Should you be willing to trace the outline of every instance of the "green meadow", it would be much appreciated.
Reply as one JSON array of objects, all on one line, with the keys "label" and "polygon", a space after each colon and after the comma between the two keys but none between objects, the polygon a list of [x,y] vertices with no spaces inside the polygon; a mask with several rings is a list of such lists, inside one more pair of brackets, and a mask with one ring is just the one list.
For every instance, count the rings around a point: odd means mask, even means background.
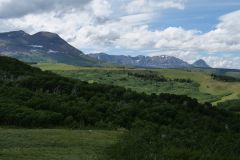
[{"label": "green meadow", "polygon": [[122,132],[118,131],[86,130],[78,130],[56,129],[0,129],[0,159],[3,160],[60,160],[64,159],[69,160],[95,160],[103,158],[107,148],[111,145],[115,143]]},{"label": "green meadow", "polygon": [[[96,68],[90,67],[78,67],[69,65],[61,64],[54,64],[46,63],[44,64],[40,64],[34,65],[44,70],[49,70],[61,75],[67,77],[78,79],[92,83],[96,82],[105,84],[114,85],[120,86],[132,89],[138,92],[144,92],[149,94],[154,93],[158,94],[161,93],[168,93],[182,95],[187,95],[191,97],[199,100],[199,102],[210,102],[214,104],[228,100],[237,99],[240,97],[240,82],[225,82],[221,81],[213,80],[210,75],[210,71],[195,70],[185,69],[151,69],[123,68],[111,67],[113,68],[103,67]],[[194,83],[171,82],[157,82],[150,80],[144,80],[140,78],[136,77],[129,76],[128,73],[144,73],[150,71],[156,73],[160,76],[163,76],[170,79],[191,79]],[[231,72],[226,74],[232,74]]]}]

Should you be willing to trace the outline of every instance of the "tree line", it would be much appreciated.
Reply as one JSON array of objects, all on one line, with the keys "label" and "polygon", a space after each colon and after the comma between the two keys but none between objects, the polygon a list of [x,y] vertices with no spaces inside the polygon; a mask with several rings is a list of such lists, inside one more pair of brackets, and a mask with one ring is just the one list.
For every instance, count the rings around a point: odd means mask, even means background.
[{"label": "tree line", "polygon": [[158,74],[153,72],[143,73],[128,72],[128,76],[131,76],[136,77],[142,79],[146,81],[147,80],[158,82],[172,82],[187,83],[195,83],[190,79],[185,79],[181,78],[171,79],[167,78],[162,75],[158,75]]},{"label": "tree line", "polygon": [[240,79],[238,78],[233,77],[229,76],[221,75],[211,74],[212,79],[220,81],[229,82],[240,82]]}]

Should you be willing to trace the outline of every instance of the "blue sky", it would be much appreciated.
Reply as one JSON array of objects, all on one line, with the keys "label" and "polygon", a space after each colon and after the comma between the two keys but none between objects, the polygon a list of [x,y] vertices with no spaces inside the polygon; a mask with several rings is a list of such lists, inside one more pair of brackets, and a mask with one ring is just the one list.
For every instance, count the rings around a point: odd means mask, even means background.
[{"label": "blue sky", "polygon": [[109,54],[140,55],[152,56],[161,55],[166,55],[175,56],[191,63],[200,58],[206,60],[212,67],[236,68],[240,68],[240,0],[53,0],[49,1],[41,0],[33,0],[29,1],[23,0],[0,0],[0,31],[23,30],[31,34],[41,31],[48,31],[57,33],[71,44],[86,53],[99,52],[105,52]]},{"label": "blue sky", "polygon": [[[204,32],[207,32],[213,29],[218,22],[218,18],[221,16],[226,14],[240,9],[240,1],[238,0],[188,0],[185,4],[185,9],[183,10],[175,10],[173,9],[164,11],[161,17],[153,23],[152,28],[154,29],[161,28],[165,28],[171,26],[181,26],[186,29],[196,29],[200,30]],[[159,22],[164,20],[164,23]]]}]

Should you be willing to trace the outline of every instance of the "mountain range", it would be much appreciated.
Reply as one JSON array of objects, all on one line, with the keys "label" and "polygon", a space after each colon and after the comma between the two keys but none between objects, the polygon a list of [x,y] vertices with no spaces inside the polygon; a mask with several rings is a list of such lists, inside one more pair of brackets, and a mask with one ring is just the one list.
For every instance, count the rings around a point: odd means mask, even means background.
[{"label": "mountain range", "polygon": [[142,56],[142,55],[134,57],[121,55],[110,55],[103,53],[97,53],[95,54],[89,54],[89,56],[94,58],[100,61],[117,64],[122,65],[132,66],[139,67],[147,67],[166,68],[193,68],[191,67],[200,68],[210,68],[210,67],[205,61],[201,59],[192,64],[190,64],[178,58],[171,56],[164,55],[158,56],[151,56],[153,57],[147,56]]},{"label": "mountain range", "polygon": [[83,52],[72,46],[64,40],[58,35],[54,33],[48,32],[39,32],[35,34],[31,35],[23,31],[15,31],[11,32],[0,33],[0,55],[10,56],[26,62],[34,62],[38,63],[43,62],[57,63],[61,63],[80,66],[99,66],[107,62],[113,64],[130,66],[139,67],[145,67],[168,68],[188,68],[193,67],[206,68],[210,68],[205,61],[201,60],[196,61],[194,64],[190,64],[178,58],[171,56],[165,56],[167,55],[148,57],[150,56],[138,56],[134,57],[121,55],[110,55],[103,53],[90,54],[86,55]]}]

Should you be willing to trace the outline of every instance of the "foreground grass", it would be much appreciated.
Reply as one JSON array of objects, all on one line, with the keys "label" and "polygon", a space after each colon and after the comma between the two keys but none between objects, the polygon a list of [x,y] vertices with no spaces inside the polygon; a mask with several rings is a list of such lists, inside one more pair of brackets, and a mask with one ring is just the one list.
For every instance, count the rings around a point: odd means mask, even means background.
[{"label": "foreground grass", "polygon": [[96,160],[104,156],[105,149],[112,144],[116,142],[121,133],[117,131],[109,131],[91,130],[93,131],[85,130],[76,130],[54,129],[0,129],[0,159],[3,160]]}]

